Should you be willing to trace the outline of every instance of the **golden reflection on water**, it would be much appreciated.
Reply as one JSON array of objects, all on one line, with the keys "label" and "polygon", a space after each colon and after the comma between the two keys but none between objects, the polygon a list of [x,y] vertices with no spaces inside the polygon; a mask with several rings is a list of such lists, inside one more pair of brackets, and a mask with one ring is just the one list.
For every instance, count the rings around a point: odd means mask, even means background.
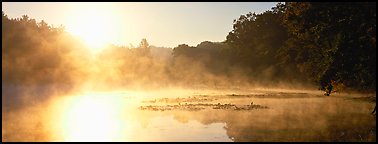
[{"label": "golden reflection on water", "polygon": [[[137,108],[142,105],[150,105],[150,103],[141,103],[147,99],[157,98],[144,93],[122,92],[114,92],[98,93],[92,92],[75,96],[68,96],[56,97],[43,104],[27,107],[18,111],[3,114],[3,134],[4,141],[132,141],[375,141],[375,131],[376,127],[375,116],[371,116],[370,110],[376,104],[348,99],[336,95],[332,97],[321,97],[308,95],[289,98],[290,94],[284,98],[275,95],[266,98],[256,97],[233,98],[218,96],[219,100],[212,103],[224,103],[247,104],[251,101],[269,107],[269,109],[248,111],[216,110],[210,109],[198,111],[185,111],[181,110],[163,111],[142,111]],[[165,104],[153,103],[158,105]]]},{"label": "golden reflection on water", "polygon": [[85,141],[107,141],[111,142],[118,141],[231,141],[228,137],[224,128],[226,123],[216,123],[209,125],[205,125],[195,121],[191,121],[187,123],[183,123],[176,120],[172,116],[156,115],[152,115],[148,112],[143,112],[137,108],[143,100],[140,94],[128,93],[128,96],[118,93],[88,93],[80,96],[70,96],[58,98],[52,103],[51,120],[47,120],[52,122],[52,131],[49,137],[54,141],[65,141],[69,142],[76,141],[80,142]]},{"label": "golden reflection on water", "polygon": [[123,105],[128,104],[123,102],[121,97],[115,96],[108,93],[105,96],[100,93],[90,93],[80,96],[70,96],[56,101],[56,109],[58,109],[57,113],[53,114],[53,118],[56,123],[55,129],[54,131],[57,136],[58,140],[56,141],[123,141],[123,135],[122,128],[125,128],[125,122],[123,116],[127,112],[123,107]]}]

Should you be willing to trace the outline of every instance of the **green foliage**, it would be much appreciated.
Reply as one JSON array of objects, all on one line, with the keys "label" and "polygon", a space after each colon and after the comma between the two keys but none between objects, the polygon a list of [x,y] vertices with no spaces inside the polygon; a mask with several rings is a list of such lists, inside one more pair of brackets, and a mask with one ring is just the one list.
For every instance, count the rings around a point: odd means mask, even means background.
[{"label": "green foliage", "polygon": [[320,3],[298,2],[286,2],[285,4],[280,3],[270,11],[267,11],[261,14],[250,13],[240,16],[238,20],[234,20],[234,29],[228,34],[226,42],[232,47],[228,52],[233,54],[233,63],[250,70],[249,77],[256,77],[260,73],[264,73],[270,67],[274,67],[275,70],[272,76],[276,78],[285,77],[292,75],[302,75],[301,80],[309,79],[320,84],[323,88],[332,81],[335,83],[344,85],[350,88],[367,90],[371,89],[375,90],[376,68],[375,64],[376,58],[376,38],[375,34],[376,22],[376,8],[375,3],[359,2],[361,3]]},{"label": "green foliage", "polygon": [[375,89],[375,75],[376,69],[375,65],[376,57],[375,36],[372,32],[376,26],[376,20],[375,3],[286,3],[284,7],[285,11],[283,18],[283,22],[287,27],[290,37],[285,46],[284,50],[288,55],[286,61],[295,62],[300,70],[319,83],[323,87],[332,80],[352,88],[361,89]]},{"label": "green foliage", "polygon": [[[330,83],[343,85],[349,88],[375,91],[376,73],[376,3],[363,2],[349,3],[333,3],[288,2],[279,3],[269,11],[259,14],[249,12],[234,20],[233,29],[227,36],[225,42],[213,42],[205,41],[195,46],[189,46],[185,44],[179,45],[173,49],[173,58],[169,65],[159,64],[164,62],[152,59],[151,48],[146,39],[142,39],[139,47],[130,49],[114,46],[104,50],[99,56],[101,60],[99,67],[113,69],[113,72],[121,75],[120,79],[128,82],[141,76],[148,76],[145,81],[156,80],[157,83],[161,82],[160,76],[164,75],[165,80],[181,81],[183,77],[189,77],[188,81],[203,82],[208,82],[222,76],[227,77],[244,75],[248,76],[242,78],[252,82],[258,78],[269,82],[284,81],[310,81],[319,84],[323,89]],[[2,12],[2,58],[3,78],[5,82],[29,83],[36,82],[67,81],[72,80],[68,77],[84,71],[71,72],[78,69],[79,65],[85,63],[85,59],[81,61],[76,59],[87,56],[81,54],[87,53],[82,44],[65,33],[63,26],[55,28],[42,21],[38,23],[34,20],[25,15],[16,19],[10,19]],[[109,64],[116,65],[116,68],[108,68]]]},{"label": "green foliage", "polygon": [[234,54],[232,63],[245,68],[249,73],[251,77],[263,77],[268,80],[275,81],[295,78],[290,76],[296,73],[295,71],[289,63],[283,64],[278,57],[282,53],[280,49],[288,39],[288,33],[281,20],[283,12],[275,8],[273,11],[267,11],[261,14],[250,13],[240,16],[239,20],[234,20],[234,29],[228,34],[226,42],[233,48],[230,51]]},{"label": "green foliage", "polygon": [[230,67],[229,61],[230,61],[228,56],[226,52],[229,47],[225,43],[204,41],[199,44],[195,47],[189,46],[185,44],[178,45],[178,46],[173,49],[173,53],[174,61],[175,62],[180,59],[186,59],[193,62],[194,61],[204,66],[206,72],[210,72],[214,74],[223,74],[227,73],[228,69],[229,65]]}]

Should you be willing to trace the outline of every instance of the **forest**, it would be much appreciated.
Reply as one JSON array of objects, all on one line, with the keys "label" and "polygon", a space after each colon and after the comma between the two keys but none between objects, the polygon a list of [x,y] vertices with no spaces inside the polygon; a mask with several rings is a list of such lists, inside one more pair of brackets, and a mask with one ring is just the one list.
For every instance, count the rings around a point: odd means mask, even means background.
[{"label": "forest", "polygon": [[147,40],[143,39],[138,47],[134,48],[126,46],[109,45],[98,55],[93,57],[83,43],[73,37],[65,31],[64,26],[55,27],[49,25],[44,21],[38,22],[24,14],[21,18],[10,18],[2,11],[2,83],[10,85],[46,85],[54,89],[61,89],[62,87],[68,91],[91,80],[98,84],[105,83],[114,87],[138,87],[149,88],[176,86],[190,86],[199,87],[203,86],[218,87],[238,85],[261,86],[295,85],[299,86],[314,85],[321,89],[331,82],[337,90],[356,90],[362,92],[375,92],[376,82],[376,4],[367,2],[349,3],[287,2],[279,3],[271,9],[260,14],[250,12],[237,18],[233,22],[233,30],[228,33],[225,41],[219,42],[204,41],[196,46],[181,44],[173,48],[163,48],[147,44]]},{"label": "forest", "polygon": [[[150,39],[142,38],[138,45],[118,45],[110,43],[98,49],[90,46],[84,39],[74,35],[64,25],[56,26],[48,24],[45,20],[37,21],[34,16],[22,15],[18,18],[12,18],[2,11],[2,141],[136,141],[243,141],[248,142],[263,141],[294,142],[301,141],[324,142],[376,142],[376,2],[285,2],[274,5],[271,9],[261,13],[249,12],[230,20],[230,30],[224,34],[224,40],[218,41],[200,40],[195,46],[184,42],[170,47],[155,46]],[[208,4],[199,4],[199,11]],[[103,26],[93,24],[94,29]],[[54,3],[58,8],[63,5]],[[147,9],[139,12],[148,13]],[[101,18],[97,17],[96,21],[100,22]],[[148,3],[140,6],[147,7]]]}]

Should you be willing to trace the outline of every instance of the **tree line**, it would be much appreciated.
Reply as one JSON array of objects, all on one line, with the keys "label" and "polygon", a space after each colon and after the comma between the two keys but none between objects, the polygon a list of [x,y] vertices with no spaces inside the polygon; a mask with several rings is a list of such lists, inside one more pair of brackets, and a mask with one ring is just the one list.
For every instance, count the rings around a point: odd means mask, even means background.
[{"label": "tree line", "polygon": [[[3,82],[22,83],[41,83],[56,82],[70,84],[84,82],[89,76],[100,75],[98,81],[114,83],[121,85],[143,85],[150,84],[166,86],[170,84],[195,85],[217,85],[255,83],[269,85],[273,83],[285,82],[298,83],[310,83],[318,85],[321,90],[330,83],[340,88],[368,91],[375,91],[376,81],[376,9],[375,2],[345,2],[341,3],[309,2],[288,2],[279,3],[271,9],[260,14],[250,12],[241,16],[233,21],[233,30],[228,33],[225,41],[219,42],[204,41],[196,46],[181,44],[172,49],[166,49],[152,48],[144,38],[137,49],[124,46],[108,46],[97,58],[94,65],[83,44],[66,33],[63,26],[56,28],[49,26],[43,21],[39,23],[25,15],[21,18],[9,19],[3,11],[2,22],[2,57]],[[172,57],[163,60],[158,58],[163,53],[157,54],[160,49]]]},{"label": "tree line", "polygon": [[[320,89],[324,89],[330,83],[340,89],[349,89],[367,91],[375,91],[376,81],[376,6],[375,2],[345,2],[341,3],[299,2],[288,2],[284,3],[279,3],[273,8],[260,14],[252,13],[247,13],[234,20],[233,29],[227,36],[225,41],[220,44],[211,46],[209,45],[205,48],[198,47],[196,48],[185,45],[180,45],[174,49],[174,56],[188,56],[208,64],[210,60],[202,60],[204,54],[212,54],[208,56],[213,62],[209,65],[217,67],[211,70],[220,69],[223,73],[225,71],[218,63],[243,69],[251,80],[258,77],[274,82],[279,80],[290,81],[294,80],[310,82],[318,85]],[[216,52],[209,52],[209,47],[218,47]]]}]

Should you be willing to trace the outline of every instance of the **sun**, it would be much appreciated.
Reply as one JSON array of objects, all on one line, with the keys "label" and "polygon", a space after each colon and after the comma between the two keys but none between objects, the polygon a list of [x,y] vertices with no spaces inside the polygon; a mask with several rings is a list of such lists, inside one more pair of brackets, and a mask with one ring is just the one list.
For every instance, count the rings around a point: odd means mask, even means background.
[{"label": "sun", "polygon": [[116,13],[112,11],[111,7],[105,7],[98,5],[88,5],[79,7],[72,12],[67,29],[73,35],[84,41],[84,43],[92,50],[90,51],[98,52],[114,39],[115,39],[117,30],[117,20]]}]

